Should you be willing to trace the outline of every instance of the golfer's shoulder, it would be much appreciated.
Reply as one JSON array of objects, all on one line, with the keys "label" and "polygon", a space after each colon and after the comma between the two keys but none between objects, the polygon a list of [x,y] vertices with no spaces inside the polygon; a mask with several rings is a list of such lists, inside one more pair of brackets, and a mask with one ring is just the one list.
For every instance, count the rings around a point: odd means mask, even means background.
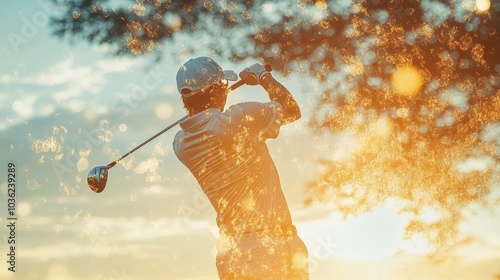
[{"label": "golfer's shoulder", "polygon": [[181,141],[185,136],[185,132],[182,130],[180,130],[176,132],[173,139],[173,144],[175,145],[179,145]]}]

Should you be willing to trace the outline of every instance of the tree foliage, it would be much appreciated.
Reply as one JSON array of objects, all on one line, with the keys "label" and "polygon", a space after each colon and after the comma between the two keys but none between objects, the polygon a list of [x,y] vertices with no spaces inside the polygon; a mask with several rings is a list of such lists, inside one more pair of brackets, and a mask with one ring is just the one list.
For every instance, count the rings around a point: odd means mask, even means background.
[{"label": "tree foliage", "polygon": [[[496,1],[425,0],[411,1],[393,0],[343,1],[311,0],[289,1],[255,0],[233,1],[182,1],[138,0],[115,6],[106,1],[80,0],[65,4],[63,14],[53,18],[54,33],[59,36],[81,37],[91,42],[113,46],[115,54],[136,55],[159,50],[159,45],[163,43],[175,54],[186,52],[201,44],[218,54],[237,61],[249,57],[261,58],[285,75],[304,68],[318,82],[322,93],[316,103],[311,126],[315,133],[343,133],[358,144],[348,151],[324,151],[335,156],[320,159],[323,170],[322,175],[308,185],[309,195],[305,203],[326,203],[348,216],[369,211],[391,197],[401,203],[401,211],[413,214],[413,218],[407,227],[408,238],[415,233],[422,233],[436,246],[435,257],[465,240],[458,233],[459,223],[464,219],[462,210],[475,201],[488,206],[498,206],[499,200],[491,201],[486,198],[500,185],[500,58],[497,51],[500,46],[500,3]],[[435,214],[432,220],[424,214],[426,208]],[[175,46],[183,36],[188,36],[187,43]]]}]

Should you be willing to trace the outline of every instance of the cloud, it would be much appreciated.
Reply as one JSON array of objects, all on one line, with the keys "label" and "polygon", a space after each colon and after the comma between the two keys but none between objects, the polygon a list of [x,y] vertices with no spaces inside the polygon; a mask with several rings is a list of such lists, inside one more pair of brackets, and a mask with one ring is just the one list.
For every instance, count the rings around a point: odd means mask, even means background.
[{"label": "cloud", "polygon": [[102,60],[96,62],[97,68],[104,73],[108,73],[125,72],[141,64],[141,60],[137,59],[125,58],[120,57],[118,58],[114,58]]},{"label": "cloud", "polygon": [[55,244],[48,244],[30,248],[24,247],[19,248],[19,254],[28,259],[34,259],[42,261],[50,261],[60,259],[65,259],[83,256],[92,256],[99,255],[99,252],[86,244],[81,244],[69,242],[62,242]]},{"label": "cloud", "polygon": [[71,112],[81,112],[90,107],[97,108],[100,104],[93,104],[103,100],[99,98],[88,98],[88,94],[95,95],[100,94],[105,91],[108,81],[107,75],[111,73],[125,72],[130,70],[142,63],[141,59],[119,58],[107,58],[88,65],[81,65],[75,62],[74,56],[69,56],[49,66],[39,73],[22,77],[11,74],[0,75],[0,84],[6,85],[13,88],[21,85],[25,88],[36,87],[36,92],[27,91],[17,95],[0,93],[0,101],[2,105],[2,117],[0,121],[0,131],[4,131],[11,127],[37,117],[44,117],[50,115],[59,107]]},{"label": "cloud", "polygon": [[97,61],[92,65],[80,65],[75,63],[73,56],[69,56],[64,59],[54,64],[38,74],[20,78],[10,75],[4,75],[0,76],[0,83],[4,84],[8,84],[16,82],[22,84],[44,86],[66,86],[64,90],[58,91],[52,94],[56,100],[64,100],[70,97],[80,96],[84,92],[89,92],[95,94],[100,93],[107,82],[105,75],[109,73],[125,72],[141,64],[141,60],[126,58],[109,58]]},{"label": "cloud", "polygon": [[26,83],[49,86],[69,84],[74,84],[79,85],[86,89],[101,85],[105,83],[103,76],[95,72],[92,66],[85,66],[75,65],[73,57],[70,56],[48,68],[47,72],[42,72],[38,75],[25,78]]},{"label": "cloud", "polygon": [[31,118],[34,114],[35,110],[34,110],[33,106],[37,98],[33,95],[28,95],[30,96],[25,96],[20,99],[16,100],[12,103],[12,107],[13,111],[17,113],[21,118]]},{"label": "cloud", "polygon": [[26,223],[39,228],[51,229],[62,236],[69,234],[78,238],[71,240],[58,238],[49,240],[38,246],[28,246],[20,247],[20,253],[26,260],[51,261],[88,256],[130,255],[148,257],[150,256],[144,252],[144,247],[152,241],[176,236],[213,234],[213,230],[208,234],[207,229],[216,229],[215,225],[208,221],[185,220],[164,218],[156,219],[149,219],[140,217],[127,219],[123,218],[95,217],[85,217],[83,222],[75,220],[71,222],[67,220],[58,224],[56,219],[42,216],[29,216],[25,218]]},{"label": "cloud", "polygon": [[57,91],[52,94],[55,101],[59,102],[73,98],[79,97],[86,92],[97,94],[102,91],[107,82],[102,71],[98,71],[92,66],[85,66],[75,65],[73,57],[69,57],[49,67],[48,72],[43,72],[36,76],[28,77],[23,80],[26,83],[44,86],[55,86],[60,85],[65,87],[63,90]]},{"label": "cloud", "polygon": [[40,117],[45,117],[53,113],[56,107],[52,99],[49,97],[33,94],[24,94],[20,97],[16,96],[7,99],[0,96],[1,109],[0,114],[1,115],[0,122],[0,131],[6,130],[10,127],[23,123],[33,118]]},{"label": "cloud", "polygon": [[195,220],[175,218],[168,218],[152,219],[140,218],[122,219],[103,217],[93,217],[86,219],[82,230],[90,236],[102,236],[103,233],[113,236],[113,240],[118,241],[125,241],[129,242],[151,240],[161,238],[188,234],[192,234],[202,229],[206,229],[210,227],[210,222],[206,220]]}]

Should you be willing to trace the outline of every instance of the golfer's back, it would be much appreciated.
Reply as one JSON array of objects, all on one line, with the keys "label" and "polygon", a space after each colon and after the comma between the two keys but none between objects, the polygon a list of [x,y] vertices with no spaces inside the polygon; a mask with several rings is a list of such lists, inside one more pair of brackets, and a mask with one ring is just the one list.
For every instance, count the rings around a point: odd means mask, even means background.
[{"label": "golfer's back", "polygon": [[281,188],[278,173],[265,143],[266,138],[276,138],[279,132],[280,124],[278,119],[280,104],[275,102],[265,103],[252,102],[239,104],[231,107],[223,113],[216,109],[210,109],[192,116],[180,124],[182,129],[177,134],[174,141],[174,150],[177,156],[195,177],[212,204],[217,213],[217,224],[222,232],[234,234],[271,227],[278,225],[291,225],[291,220],[287,204]]}]

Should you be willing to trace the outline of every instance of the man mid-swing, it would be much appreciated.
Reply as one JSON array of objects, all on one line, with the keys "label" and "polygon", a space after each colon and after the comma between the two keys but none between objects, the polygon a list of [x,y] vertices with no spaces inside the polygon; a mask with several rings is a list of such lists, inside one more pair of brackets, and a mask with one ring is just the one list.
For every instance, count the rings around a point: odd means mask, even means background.
[{"label": "man mid-swing", "polygon": [[263,65],[255,64],[242,71],[239,76],[247,85],[260,85],[268,92],[271,103],[249,102],[234,105],[225,110],[228,80],[237,80],[236,74],[230,75],[231,71],[225,71],[212,59],[204,56],[189,60],[181,66],[177,74],[177,85],[185,108],[190,116],[179,124],[182,130],[176,134],[173,145],[175,153],[181,162],[190,170],[209,199],[217,214],[217,222],[221,235],[218,245],[218,251],[216,263],[220,279],[309,279],[307,259],[308,255],[305,245],[297,235],[296,229],[292,222],[288,206],[282,190],[277,170],[267,148],[266,139],[277,137],[281,126],[301,118],[300,109],[291,94],[283,85],[276,81]]}]

